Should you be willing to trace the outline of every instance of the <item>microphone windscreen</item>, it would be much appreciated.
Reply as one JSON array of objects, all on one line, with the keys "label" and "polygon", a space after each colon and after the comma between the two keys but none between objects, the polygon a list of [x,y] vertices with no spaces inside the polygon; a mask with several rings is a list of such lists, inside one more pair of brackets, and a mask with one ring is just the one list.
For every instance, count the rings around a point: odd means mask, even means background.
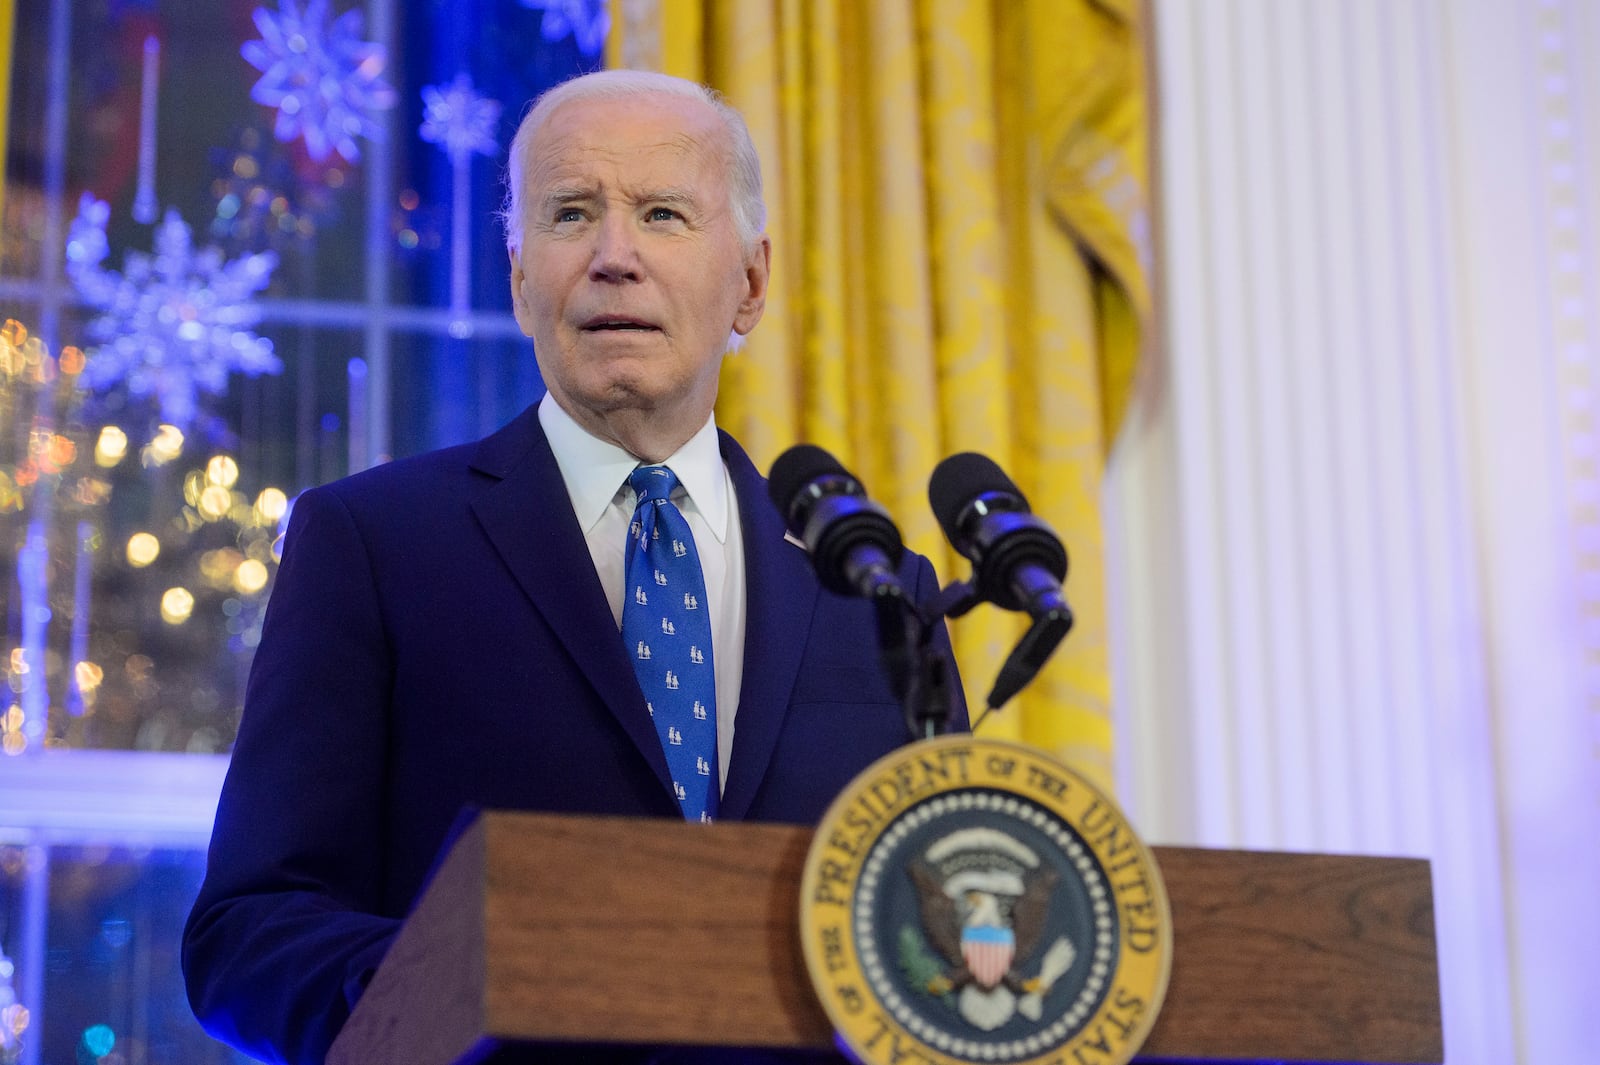
[{"label": "microphone windscreen", "polygon": [[992,493],[1009,494],[1027,506],[1020,490],[996,463],[984,455],[974,452],[965,452],[949,456],[936,467],[930,478],[928,492],[930,507],[948,539],[960,548],[959,520],[970,503],[982,495]]},{"label": "microphone windscreen", "polygon": [[791,513],[797,498],[806,486],[820,477],[831,474],[849,477],[848,473],[834,457],[822,448],[808,444],[799,444],[789,448],[774,461],[769,474],[769,495],[793,531],[796,524],[804,524]]}]

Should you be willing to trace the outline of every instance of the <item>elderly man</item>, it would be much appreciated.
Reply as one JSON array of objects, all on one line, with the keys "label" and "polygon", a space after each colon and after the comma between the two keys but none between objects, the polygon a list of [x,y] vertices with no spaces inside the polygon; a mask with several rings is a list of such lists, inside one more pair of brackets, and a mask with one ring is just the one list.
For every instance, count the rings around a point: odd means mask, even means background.
[{"label": "elderly man", "polygon": [[[528,114],[512,143],[506,220],[515,315],[533,343],[548,395],[483,442],[396,462],[305,493],[296,504],[214,832],[206,880],[185,932],[184,967],[195,1012],[218,1037],[271,1060],[320,1062],[391,941],[463,809],[506,808],[648,817],[814,821],[851,776],[907,739],[900,709],[877,661],[872,607],[822,590],[747,457],[712,421],[721,358],[762,316],[770,268],[758,161],[741,118],[710,89],[661,75],[619,71],[588,75],[552,89]],[[899,577],[919,597],[937,590],[929,563],[908,555]]]}]

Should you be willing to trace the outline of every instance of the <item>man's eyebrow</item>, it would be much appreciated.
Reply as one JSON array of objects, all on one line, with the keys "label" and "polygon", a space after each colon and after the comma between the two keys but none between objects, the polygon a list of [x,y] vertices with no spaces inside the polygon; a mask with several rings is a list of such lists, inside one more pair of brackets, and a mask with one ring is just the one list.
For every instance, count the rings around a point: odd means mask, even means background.
[{"label": "man's eyebrow", "polygon": [[[550,188],[539,199],[540,206],[547,211],[575,204],[581,205],[590,204],[601,198],[601,193],[597,187],[564,185]],[[679,186],[669,186],[660,188],[637,191],[630,196],[633,202],[640,204],[657,204],[686,209],[695,207],[700,201],[692,189]]]},{"label": "man's eyebrow", "polygon": [[675,206],[692,207],[698,202],[692,190],[680,187],[668,187],[650,191],[640,196],[640,202]]},{"label": "man's eyebrow", "polygon": [[540,203],[548,208],[577,202],[586,202],[595,198],[596,192],[593,188],[574,186],[558,186],[547,191],[541,198]]}]

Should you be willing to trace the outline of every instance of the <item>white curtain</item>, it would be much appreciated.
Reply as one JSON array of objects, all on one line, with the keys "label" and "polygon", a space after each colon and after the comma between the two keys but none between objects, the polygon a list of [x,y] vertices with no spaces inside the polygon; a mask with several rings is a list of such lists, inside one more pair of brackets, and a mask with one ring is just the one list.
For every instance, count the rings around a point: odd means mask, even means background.
[{"label": "white curtain", "polygon": [[1594,1051],[1592,962],[1600,946],[1600,281],[1600,7],[1585,0],[1153,0],[1164,344],[1107,483],[1120,792],[1147,839],[1200,845],[1418,855],[1432,859],[1449,1063],[1587,1061]]}]

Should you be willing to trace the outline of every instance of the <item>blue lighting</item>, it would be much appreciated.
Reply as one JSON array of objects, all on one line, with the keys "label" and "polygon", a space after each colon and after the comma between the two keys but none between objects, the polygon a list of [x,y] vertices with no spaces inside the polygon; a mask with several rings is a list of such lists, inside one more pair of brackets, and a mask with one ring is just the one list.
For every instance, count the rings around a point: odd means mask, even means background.
[{"label": "blue lighting", "polygon": [[82,1039],[84,1047],[97,1058],[105,1056],[113,1049],[116,1039],[115,1034],[109,1026],[102,1024],[98,1024],[90,1027],[84,1031]]}]

